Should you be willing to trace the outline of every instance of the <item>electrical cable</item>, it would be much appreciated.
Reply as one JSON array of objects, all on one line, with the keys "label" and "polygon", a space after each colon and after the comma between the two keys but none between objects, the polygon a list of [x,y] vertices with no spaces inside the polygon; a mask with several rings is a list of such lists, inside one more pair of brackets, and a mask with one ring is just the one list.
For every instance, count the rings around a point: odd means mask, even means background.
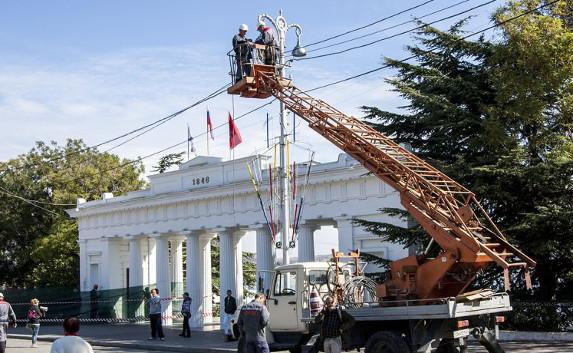
[{"label": "electrical cable", "polygon": [[36,208],[41,209],[54,215],[58,217],[59,217],[63,216],[53,211],[43,207],[37,204],[36,201],[27,199],[18,195],[12,193],[2,187],[0,187],[0,193],[2,193],[9,196],[20,200],[31,205]]},{"label": "electrical cable", "polygon": [[393,14],[378,20],[370,23],[342,33],[324,39],[319,41],[308,44],[305,46],[307,47],[326,42],[343,36],[363,29],[395,17],[418,8],[435,1],[436,0],[429,0],[409,8],[405,9]]},{"label": "electrical cable", "polygon": [[430,22],[401,32],[378,39],[373,41],[352,47],[337,51],[318,55],[314,56],[295,59],[293,60],[298,61],[311,60],[330,56],[337,55],[376,44],[380,42],[400,36],[409,33],[417,31],[423,28],[446,20],[454,18],[472,11],[484,6],[488,5],[497,1],[498,0],[490,0],[473,7],[468,9]]},{"label": "electrical cable", "polygon": [[[517,19],[534,12],[556,3],[561,0],[555,0],[553,1],[539,6],[533,9],[528,10],[520,14],[507,19],[498,23],[492,25],[483,29],[458,38],[457,41],[465,40],[466,39],[485,32],[489,30],[500,26],[504,24]],[[332,86],[364,76],[365,76],[392,66],[390,64],[386,64],[379,67],[339,80],[313,88],[302,92],[306,93],[314,91]],[[400,63],[403,63],[412,59],[418,57],[423,54],[433,53],[436,49],[426,50],[419,54],[415,54],[403,59],[396,61]]]},{"label": "electrical cable", "polygon": [[[405,21],[398,24],[387,27],[356,37],[345,40],[313,49],[307,50],[307,54],[336,46],[348,43],[356,40],[361,39],[399,27],[411,23],[416,22],[422,19],[439,13],[453,8],[465,3],[469,2],[471,0],[463,0],[448,6],[439,9],[421,16],[415,16],[415,18],[411,20]],[[286,56],[291,58],[292,53]]]},{"label": "electrical cable", "polygon": [[[145,129],[158,125],[158,126],[170,120],[192,108],[204,102],[213,98],[222,93],[230,84],[228,83],[207,96],[192,104],[178,111],[167,116],[118,136],[104,141],[94,145],[83,148],[79,150],[67,153],[64,155],[51,158],[46,162],[53,162],[77,154],[97,148],[101,146],[115,141]],[[27,164],[16,168],[7,168],[0,171],[2,173],[12,170],[15,171],[28,168]],[[133,138],[125,142],[126,143],[134,139]],[[137,136],[140,136],[144,133],[142,133]],[[147,131],[153,130],[152,128]],[[114,148],[120,145],[113,147]]]}]

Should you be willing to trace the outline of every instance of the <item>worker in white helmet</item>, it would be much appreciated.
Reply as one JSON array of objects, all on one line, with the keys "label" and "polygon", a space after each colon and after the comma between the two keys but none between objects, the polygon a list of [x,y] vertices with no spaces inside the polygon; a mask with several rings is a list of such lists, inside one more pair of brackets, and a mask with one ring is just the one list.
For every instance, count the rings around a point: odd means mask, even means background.
[{"label": "worker in white helmet", "polygon": [[232,40],[233,49],[235,53],[235,59],[237,68],[236,71],[235,82],[239,81],[246,75],[250,74],[251,46],[252,40],[246,37],[246,35],[249,27],[245,24],[241,24],[239,27],[239,33],[234,36]]},{"label": "worker in white helmet", "polygon": [[275,65],[277,57],[278,50],[278,46],[275,37],[271,28],[266,26],[265,22],[258,22],[257,29],[260,34],[254,43],[261,44],[266,46],[264,53],[264,64],[269,65]]}]

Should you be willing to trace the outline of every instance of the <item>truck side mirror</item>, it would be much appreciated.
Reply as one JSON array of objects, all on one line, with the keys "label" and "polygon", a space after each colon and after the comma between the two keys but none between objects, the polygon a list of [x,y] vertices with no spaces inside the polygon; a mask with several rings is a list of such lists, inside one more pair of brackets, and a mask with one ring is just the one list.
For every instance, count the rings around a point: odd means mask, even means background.
[{"label": "truck side mirror", "polygon": [[267,300],[272,300],[276,306],[277,304],[278,306],[278,300],[274,298],[271,298],[270,295],[270,289],[267,289],[265,295]]}]

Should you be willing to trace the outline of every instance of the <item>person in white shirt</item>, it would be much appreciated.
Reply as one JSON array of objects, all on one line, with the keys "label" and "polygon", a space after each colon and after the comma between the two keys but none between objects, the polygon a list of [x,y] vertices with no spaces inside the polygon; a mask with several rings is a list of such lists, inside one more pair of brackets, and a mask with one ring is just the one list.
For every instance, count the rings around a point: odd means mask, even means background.
[{"label": "person in white shirt", "polygon": [[63,324],[65,336],[58,339],[54,341],[51,347],[50,353],[94,353],[92,348],[90,344],[77,335],[79,331],[80,326],[79,319],[73,316],[65,319]]}]

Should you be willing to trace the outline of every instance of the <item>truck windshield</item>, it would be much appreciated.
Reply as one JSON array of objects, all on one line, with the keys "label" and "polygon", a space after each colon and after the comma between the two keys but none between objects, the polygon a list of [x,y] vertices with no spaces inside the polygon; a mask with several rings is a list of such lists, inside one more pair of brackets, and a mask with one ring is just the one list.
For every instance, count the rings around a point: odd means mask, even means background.
[{"label": "truck windshield", "polygon": [[274,296],[296,295],[296,271],[290,272],[283,272],[277,273],[274,289]]}]

